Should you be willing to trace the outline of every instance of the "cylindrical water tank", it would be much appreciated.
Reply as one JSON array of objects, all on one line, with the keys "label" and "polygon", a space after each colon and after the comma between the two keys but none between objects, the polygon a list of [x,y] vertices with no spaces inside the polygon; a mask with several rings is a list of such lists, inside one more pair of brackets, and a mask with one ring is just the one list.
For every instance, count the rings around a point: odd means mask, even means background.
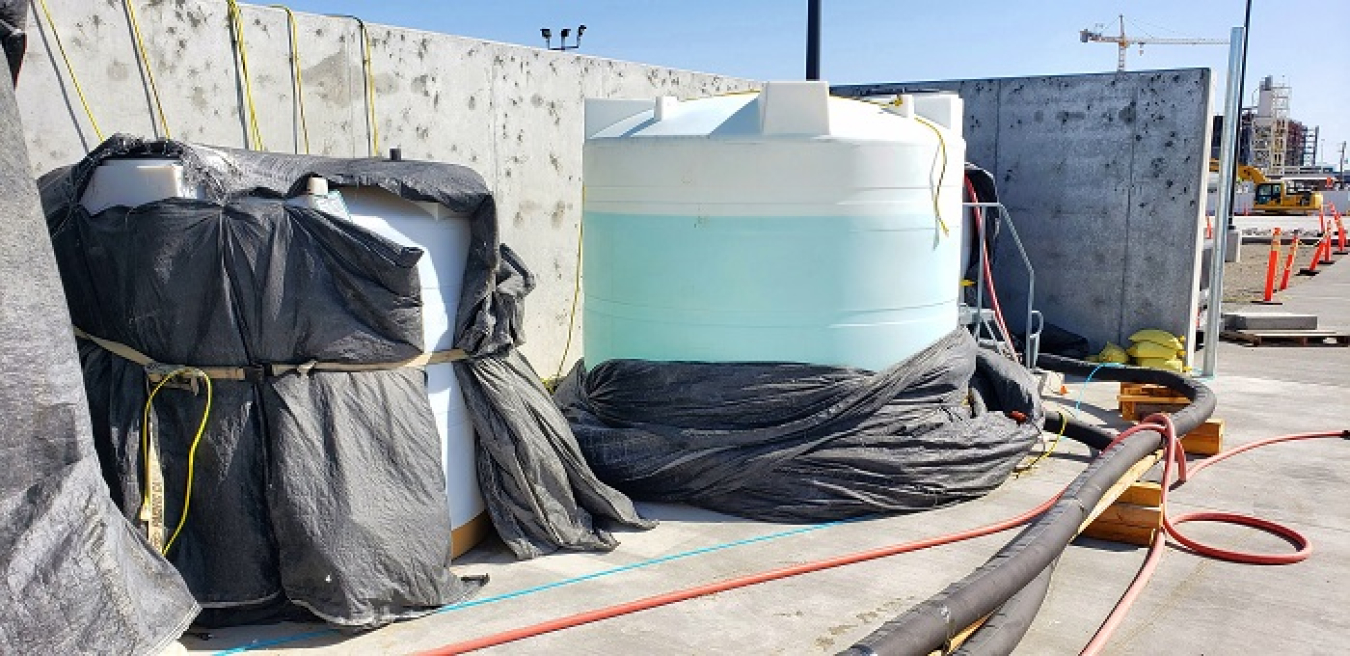
[{"label": "cylindrical water tank", "polygon": [[[400,244],[420,247],[425,253],[418,264],[423,310],[424,350],[448,350],[453,347],[454,325],[470,240],[469,218],[435,203],[409,201],[378,188],[343,188],[339,194],[330,194],[321,179],[309,194],[290,201],[324,210]],[[428,394],[440,438],[452,529],[452,551],[455,556],[477,543],[491,530],[478,483],[474,450],[475,436],[452,364],[446,363],[426,367]],[[185,182],[181,163],[172,159],[108,159],[95,170],[80,202],[93,214],[113,206],[133,207],[173,197],[201,198],[200,189]]]},{"label": "cylindrical water tank", "polygon": [[161,158],[139,158],[135,159],[105,159],[93,172],[81,198],[81,203],[90,214],[96,214],[112,206],[134,207],[169,198],[201,198],[201,190],[185,181],[181,164],[177,159]]},{"label": "cylindrical water tank", "polygon": [[587,100],[584,157],[584,355],[589,366],[620,357],[660,361],[793,361],[880,370],[915,354],[956,327],[960,276],[964,147],[960,98],[946,93],[900,96],[889,106],[831,97],[823,82],[768,82],[762,91],[686,101]]},{"label": "cylindrical water tank", "polygon": [[[470,241],[470,225],[468,215],[454,213],[438,203],[409,201],[378,188],[340,188],[341,197],[352,222],[397,243],[422,248],[426,254],[417,262],[421,287],[424,347],[427,352],[453,349],[455,321]],[[452,553],[458,555],[481,540],[490,531],[490,523],[478,483],[475,453],[475,433],[451,362],[426,366],[428,394],[442,444],[442,451],[452,529]]]}]

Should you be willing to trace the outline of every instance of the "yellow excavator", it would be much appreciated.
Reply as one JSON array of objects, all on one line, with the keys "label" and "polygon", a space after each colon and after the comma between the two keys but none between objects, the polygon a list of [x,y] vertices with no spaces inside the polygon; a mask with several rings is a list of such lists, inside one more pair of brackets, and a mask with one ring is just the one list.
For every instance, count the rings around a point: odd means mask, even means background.
[{"label": "yellow excavator", "polygon": [[[1238,165],[1238,179],[1250,182],[1255,185],[1254,203],[1252,211],[1257,214],[1291,214],[1304,215],[1318,212],[1323,206],[1321,179],[1314,177],[1301,177],[1270,180],[1259,169],[1246,165]],[[1209,171],[1216,174],[1219,170],[1219,161],[1212,158],[1209,162]]]}]

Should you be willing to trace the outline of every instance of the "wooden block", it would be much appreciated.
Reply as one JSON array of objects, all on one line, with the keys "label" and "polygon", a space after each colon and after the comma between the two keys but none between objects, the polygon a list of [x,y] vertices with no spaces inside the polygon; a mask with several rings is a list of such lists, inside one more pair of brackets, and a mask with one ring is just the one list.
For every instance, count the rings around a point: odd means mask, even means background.
[{"label": "wooden block", "polygon": [[1125,396],[1153,396],[1174,397],[1178,396],[1178,393],[1163,385],[1154,384],[1122,382],[1120,385],[1120,395]]},{"label": "wooden block", "polygon": [[1148,506],[1117,502],[1106,508],[1081,534],[1094,538],[1146,546],[1150,544],[1154,536],[1154,532],[1162,526],[1162,509],[1156,506]]},{"label": "wooden block", "polygon": [[1129,486],[1120,496],[1116,502],[1126,504],[1133,504],[1142,506],[1157,507],[1162,503],[1162,488],[1160,484],[1155,482],[1139,481]]},{"label": "wooden block", "polygon": [[1187,454],[1194,455],[1211,456],[1220,453],[1223,449],[1224,419],[1211,419],[1183,437],[1182,442],[1183,449]]},{"label": "wooden block", "polygon": [[1159,528],[1162,524],[1162,511],[1160,507],[1116,502],[1110,506],[1094,520],[1093,524],[1110,524],[1140,527],[1147,528]]},{"label": "wooden block", "polygon": [[1174,396],[1159,396],[1137,394],[1118,396],[1118,405],[1122,418],[1131,421],[1137,421],[1150,414],[1158,412],[1175,412],[1190,404],[1189,398]]},{"label": "wooden block", "polygon": [[1079,527],[1080,531],[1085,529],[1090,525],[1112,505],[1130,486],[1139,481],[1140,477],[1156,464],[1162,458],[1162,451],[1159,450],[1143,458],[1129,469],[1111,487],[1107,489],[1098,503],[1088,514]]},{"label": "wooden block", "polygon": [[1118,401],[1129,401],[1139,403],[1173,405],[1186,405],[1190,403],[1189,399],[1184,396],[1173,393],[1168,395],[1146,394],[1133,394],[1127,395],[1123,394],[1118,396]]},{"label": "wooden block", "polygon": [[1094,524],[1080,534],[1083,536],[1103,540],[1143,546],[1151,545],[1156,529],[1121,525],[1105,525],[1099,526]]},{"label": "wooden block", "polygon": [[488,512],[484,511],[473,519],[452,530],[451,535],[451,557],[456,558],[463,554],[488,537],[494,531]]}]

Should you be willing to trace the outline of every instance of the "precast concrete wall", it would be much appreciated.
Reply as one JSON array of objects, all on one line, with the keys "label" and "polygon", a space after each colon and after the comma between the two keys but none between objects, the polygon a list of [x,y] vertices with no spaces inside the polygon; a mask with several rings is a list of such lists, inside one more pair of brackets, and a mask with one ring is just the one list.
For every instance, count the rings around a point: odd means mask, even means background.
[{"label": "precast concrete wall", "polygon": [[[1095,350],[1108,341],[1123,343],[1136,329],[1159,328],[1193,337],[1196,317],[1210,131],[1210,73],[1207,68],[1101,74],[835,86],[835,94],[856,97],[886,96],[926,89],[955,91],[964,99],[967,160],[995,174],[1001,195],[1035,269],[1034,302],[1047,321],[1087,337]],[[1023,329],[1027,282],[1022,265],[1005,235],[997,248],[995,274],[1005,315],[1015,333]]]},{"label": "precast concrete wall", "polygon": [[[479,172],[496,193],[503,237],[538,275],[539,285],[528,301],[525,352],[542,375],[553,375],[563,355],[574,290],[582,190],[583,99],[587,97],[651,98],[660,95],[699,97],[757,86],[745,80],[399,28],[368,24],[369,65],[364,65],[365,41],[356,19],[295,13],[295,40],[284,10],[242,5],[243,47],[232,33],[225,0],[133,0],[146,51],[140,58],[124,3],[116,0],[48,0],[51,21],[40,11],[31,11],[29,47],[17,92],[34,173],[75,162],[100,142],[93,123],[107,136],[117,132],[163,137],[166,127],[173,138],[214,145],[359,158],[399,146],[405,157],[465,164]],[[568,360],[580,355],[580,313]],[[74,80],[55,40],[59,34]],[[158,88],[158,104],[148,80],[151,72]],[[74,86],[80,84],[89,112]],[[298,53],[299,76],[291,65]]]}]

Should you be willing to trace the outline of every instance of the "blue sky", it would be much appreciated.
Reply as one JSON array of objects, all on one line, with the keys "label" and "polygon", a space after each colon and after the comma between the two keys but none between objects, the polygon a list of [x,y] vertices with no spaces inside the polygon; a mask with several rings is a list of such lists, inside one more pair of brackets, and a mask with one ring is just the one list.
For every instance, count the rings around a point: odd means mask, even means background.
[{"label": "blue sky", "polygon": [[[1242,24],[1244,0],[1058,0],[919,2],[903,0],[823,0],[822,77],[833,83],[883,82],[1112,71],[1118,51],[1114,44],[1080,43],[1079,30],[1103,23],[1106,34],[1117,32],[1116,15],[1125,14],[1127,33],[1133,36],[1227,38],[1231,27]],[[560,28],[588,25],[579,53],[763,80],[802,78],[804,71],[805,0],[498,0],[494,1],[364,0],[290,0],[289,5],[299,11],[355,14],[368,21],[539,47],[544,46],[538,28],[553,28],[555,46]],[[1245,105],[1252,104],[1257,80],[1268,74],[1286,80],[1292,87],[1291,117],[1321,128],[1323,160],[1336,163],[1341,142],[1350,136],[1350,0],[1254,0]],[[1221,45],[1154,45],[1129,49],[1128,69],[1208,67],[1215,71],[1215,109],[1221,108],[1229,48]]]}]

